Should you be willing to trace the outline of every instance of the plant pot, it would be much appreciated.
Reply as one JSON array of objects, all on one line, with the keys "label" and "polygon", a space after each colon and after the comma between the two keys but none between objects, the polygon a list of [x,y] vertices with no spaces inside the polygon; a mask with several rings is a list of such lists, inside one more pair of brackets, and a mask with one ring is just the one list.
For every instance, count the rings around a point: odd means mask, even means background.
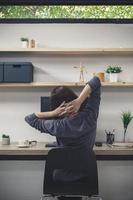
[{"label": "plant pot", "polygon": [[22,48],[28,48],[28,41],[21,41]]},{"label": "plant pot", "polygon": [[109,76],[109,81],[112,82],[118,82],[118,73],[110,73]]},{"label": "plant pot", "polygon": [[2,138],[2,145],[10,145],[10,138]]}]

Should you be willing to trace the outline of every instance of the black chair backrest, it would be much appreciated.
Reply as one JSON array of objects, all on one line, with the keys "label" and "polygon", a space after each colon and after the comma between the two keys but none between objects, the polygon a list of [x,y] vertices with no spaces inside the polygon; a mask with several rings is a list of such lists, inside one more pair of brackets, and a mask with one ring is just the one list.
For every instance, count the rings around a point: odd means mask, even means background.
[{"label": "black chair backrest", "polygon": [[[56,148],[49,151],[46,161],[45,170],[44,181],[43,190],[44,194],[63,195],[83,195],[87,196],[96,195],[98,194],[98,184],[97,165],[95,155],[93,151],[94,150],[89,150],[85,148],[81,147],[76,148],[70,147],[64,147],[62,148]],[[82,173],[86,174],[86,178],[85,179],[81,179],[77,181],[73,181],[63,182],[57,181],[57,182],[53,180],[53,173],[55,169],[63,169],[78,173]]]}]

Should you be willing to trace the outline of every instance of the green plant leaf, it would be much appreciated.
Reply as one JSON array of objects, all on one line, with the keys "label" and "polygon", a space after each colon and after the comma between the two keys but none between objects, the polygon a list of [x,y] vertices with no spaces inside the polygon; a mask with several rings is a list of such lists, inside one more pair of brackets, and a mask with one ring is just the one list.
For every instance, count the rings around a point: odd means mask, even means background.
[{"label": "green plant leaf", "polygon": [[108,66],[108,67],[105,72],[108,73],[118,73],[122,72],[122,68],[117,66]]},{"label": "green plant leaf", "polygon": [[74,6],[71,5],[67,6],[0,6],[0,18],[95,18],[107,18],[105,19],[114,18],[129,18],[129,19],[133,18],[133,6]]},{"label": "green plant leaf", "polygon": [[132,111],[124,111],[121,113],[121,117],[123,124],[123,125],[126,130],[129,124],[133,118],[133,116],[131,112]]}]

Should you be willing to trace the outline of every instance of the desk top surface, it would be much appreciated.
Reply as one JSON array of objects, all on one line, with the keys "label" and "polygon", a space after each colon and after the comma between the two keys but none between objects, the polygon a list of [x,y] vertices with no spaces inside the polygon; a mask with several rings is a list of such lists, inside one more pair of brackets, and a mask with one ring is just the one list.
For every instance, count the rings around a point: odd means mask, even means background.
[{"label": "desk top surface", "polygon": [[[47,155],[49,150],[52,148],[45,147],[46,143],[44,143],[38,142],[36,146],[32,146],[27,148],[19,148],[17,145],[17,143],[14,143],[10,145],[1,145],[0,143],[0,155]],[[95,145],[94,150],[96,155],[133,155],[133,143],[126,143],[126,145],[124,146],[122,145],[118,147],[117,145],[115,146],[108,145],[104,144],[103,145],[102,147],[96,147]]]}]

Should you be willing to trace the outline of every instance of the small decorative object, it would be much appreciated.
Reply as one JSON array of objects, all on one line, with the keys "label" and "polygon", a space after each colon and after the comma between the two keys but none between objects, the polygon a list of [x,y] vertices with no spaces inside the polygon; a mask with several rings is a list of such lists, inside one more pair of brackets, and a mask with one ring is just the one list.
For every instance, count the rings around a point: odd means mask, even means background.
[{"label": "small decorative object", "polygon": [[19,140],[18,143],[17,147],[22,148],[28,148],[29,146],[29,141],[27,140]]},{"label": "small decorative object", "polygon": [[30,147],[35,146],[37,145],[37,141],[35,140],[31,141],[27,140],[19,140],[18,143],[17,147],[22,148],[26,148]]},{"label": "small decorative object", "polygon": [[131,112],[132,111],[123,111],[121,114],[121,118],[123,123],[124,131],[123,143],[124,142],[125,142],[126,135],[127,129],[129,124],[133,118],[133,116]]},{"label": "small decorative object", "polygon": [[73,67],[75,68],[79,68],[80,70],[79,82],[85,83],[83,82],[85,82],[84,73],[85,71],[87,73],[86,67],[82,65],[82,64],[81,62],[79,67],[75,66]]},{"label": "small decorative object", "polygon": [[115,130],[114,128],[112,132],[110,131],[106,131],[105,129],[106,137],[106,143],[109,144],[113,144],[115,139],[115,133],[114,135]]},{"label": "small decorative object", "polygon": [[95,146],[100,147],[102,147],[102,142],[95,142]]},{"label": "small decorative object", "polygon": [[104,72],[100,72],[96,73],[93,73],[93,75],[98,77],[102,83],[103,82],[105,81],[104,75]]},{"label": "small decorative object", "polygon": [[24,37],[21,38],[22,48],[28,48],[29,44],[29,42],[28,38],[22,38]]},{"label": "small decorative object", "polygon": [[33,38],[30,43],[30,46],[31,48],[35,48],[35,40]]},{"label": "small decorative object", "polygon": [[10,139],[9,135],[7,135],[3,134],[2,137],[2,145],[10,145]]},{"label": "small decorative object", "polygon": [[121,71],[122,73],[122,71],[121,67],[116,66],[112,67],[113,66],[108,66],[107,70],[106,68],[106,73],[110,74],[109,75],[109,81],[112,82],[118,82],[118,75]]}]

